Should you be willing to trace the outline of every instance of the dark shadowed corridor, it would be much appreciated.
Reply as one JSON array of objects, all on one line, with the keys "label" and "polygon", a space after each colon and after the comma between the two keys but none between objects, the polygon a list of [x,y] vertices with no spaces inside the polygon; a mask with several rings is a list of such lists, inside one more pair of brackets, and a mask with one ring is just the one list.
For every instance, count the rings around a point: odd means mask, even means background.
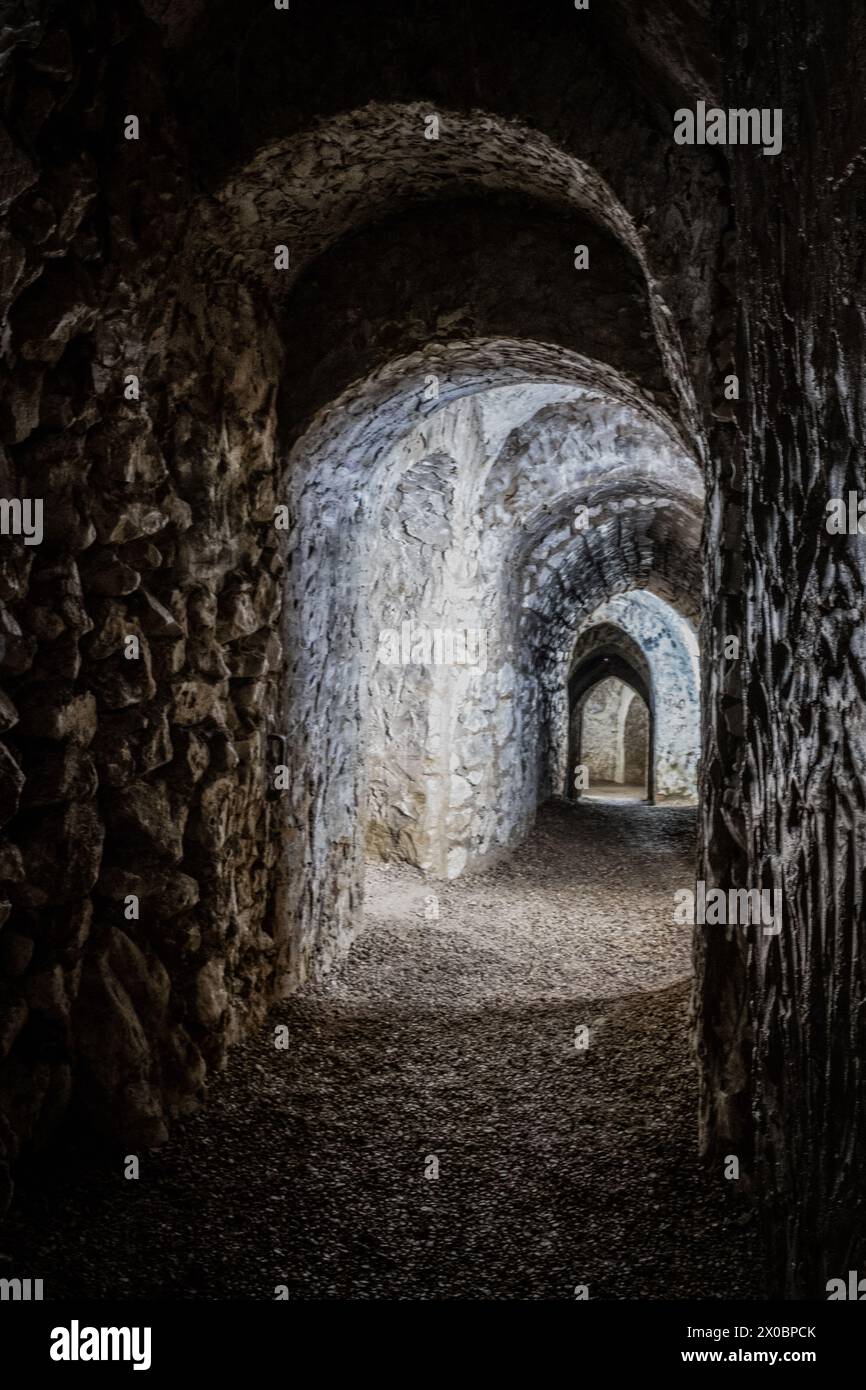
[{"label": "dark shadowed corridor", "polygon": [[[135,1300],[184,1347],[175,1361],[156,1338],[153,1367],[197,1385],[229,1336],[250,1362],[303,1333],[313,1300],[457,1300],[552,1301],[591,1303],[575,1339],[584,1367],[598,1349],[641,1360],[662,1323],[679,1352],[685,1299],[696,1322],[713,1306],[745,1347],[769,1305],[866,1300],[866,10],[860,0],[111,0],[0,0],[0,1315],[0,1337],[16,1336],[25,1302],[58,1319],[57,1363],[115,1359],[81,1336],[80,1302],[117,1299],[101,1331],[137,1329]],[[218,1299],[247,1304],[224,1322]]]}]

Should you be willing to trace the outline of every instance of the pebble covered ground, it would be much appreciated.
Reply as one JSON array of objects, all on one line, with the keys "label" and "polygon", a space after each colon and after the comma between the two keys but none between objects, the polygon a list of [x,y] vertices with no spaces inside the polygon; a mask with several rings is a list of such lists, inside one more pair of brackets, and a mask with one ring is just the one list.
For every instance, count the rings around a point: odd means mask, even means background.
[{"label": "pebble covered ground", "polygon": [[[369,866],[365,925],[339,974],[281,1006],[261,1032],[237,1048],[199,1115],[176,1126],[170,1145],[141,1156],[141,1178],[125,1181],[121,1156],[95,1158],[79,1148],[26,1175],[1,1243],[0,1273],[44,1278],[46,1296],[271,1299],[282,1284],[292,1299],[572,1299],[583,1284],[591,1299],[761,1298],[763,1285],[754,1219],[737,1183],[703,1171],[696,1154],[696,1084],[688,1037],[690,929],[673,925],[673,892],[692,883],[693,811],[616,801],[548,804],[529,840],[507,861],[449,884],[432,884],[404,866]],[[274,1047],[274,1028],[289,1029],[289,1050]],[[579,1027],[589,1028],[588,1048],[577,1047]]]}]

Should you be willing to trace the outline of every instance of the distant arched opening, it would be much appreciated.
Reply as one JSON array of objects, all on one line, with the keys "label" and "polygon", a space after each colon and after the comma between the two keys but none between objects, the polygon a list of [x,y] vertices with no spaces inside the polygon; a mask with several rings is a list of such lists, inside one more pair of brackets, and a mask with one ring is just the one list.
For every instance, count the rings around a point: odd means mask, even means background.
[{"label": "distant arched opening", "polygon": [[583,772],[580,781],[576,781],[576,788],[588,796],[614,795],[619,798],[646,799],[649,744],[649,719],[647,706],[633,687],[616,678],[607,678],[600,681],[585,693],[578,711],[578,767]]},{"label": "distant arched opening", "polygon": [[577,665],[569,681],[569,742],[567,796],[576,799],[597,789],[628,786],[640,787],[640,796],[651,802],[655,800],[654,761],[655,722],[649,674],[639,653],[635,652],[633,661],[611,646],[601,645]]}]

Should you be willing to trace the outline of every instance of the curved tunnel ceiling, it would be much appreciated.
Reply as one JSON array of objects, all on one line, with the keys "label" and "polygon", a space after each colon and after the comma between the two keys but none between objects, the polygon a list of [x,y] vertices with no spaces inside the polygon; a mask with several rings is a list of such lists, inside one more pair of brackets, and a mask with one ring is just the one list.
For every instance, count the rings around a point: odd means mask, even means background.
[{"label": "curved tunnel ceiling", "polygon": [[[677,411],[654,333],[644,282],[636,265],[612,236],[555,209],[515,196],[491,195],[411,210],[354,232],[324,252],[296,285],[289,299],[292,314],[300,314],[309,328],[302,338],[285,335],[284,404],[290,419],[302,419],[346,387],[388,361],[433,343],[511,337],[554,345],[606,363],[671,415]],[[592,273],[574,270],[574,245],[588,245]]]},{"label": "curved tunnel ceiling", "polygon": [[[508,602],[524,608],[524,629],[537,649],[561,656],[562,643],[599,604],[626,589],[648,587],[694,616],[700,600],[699,549],[703,490],[698,468],[654,424],[618,402],[572,388],[542,386],[497,387],[474,394],[471,414],[446,406],[430,423],[409,433],[384,466],[400,474],[396,492],[384,492],[392,537],[402,530],[424,544],[417,561],[423,565],[454,545],[452,519],[475,518],[460,545],[461,563],[485,591],[510,595]],[[586,510],[577,531],[576,510]],[[390,567],[387,550],[380,564]]]},{"label": "curved tunnel ceiling", "polygon": [[[541,384],[579,388],[631,408],[682,451],[671,419],[637,390],[632,382],[607,364],[547,343],[502,338],[431,344],[404,357],[394,359],[345,390],[341,396],[324,407],[295,442],[285,472],[302,496],[318,485],[317,479],[343,497],[347,486],[364,486],[371,498],[386,483],[378,477],[384,459],[412,428],[458,399],[502,387]],[[437,396],[431,400],[425,394],[431,379],[436,381]]]},{"label": "curved tunnel ceiling", "polygon": [[[323,343],[316,352],[304,342],[294,363],[292,336],[287,336],[289,378],[317,358],[321,384],[310,397],[304,373],[294,393],[304,406],[317,405],[382,361],[437,337],[512,334],[556,341],[591,356],[628,355],[621,364],[677,411],[692,442],[699,437],[678,323],[650,266],[641,228],[596,169],[537,130],[486,112],[438,111],[439,140],[424,140],[425,102],[348,111],[257,150],[247,164],[226,177],[213,198],[200,200],[190,225],[186,253],[198,272],[216,279],[250,276],[271,296],[299,312],[352,355],[341,371]],[[587,298],[606,298],[599,322],[619,328],[618,341],[600,352],[588,332]],[[593,274],[576,271],[573,260],[575,245],[589,246]],[[410,285],[413,311],[400,342],[393,338]],[[632,298],[635,315],[631,324],[619,323],[619,295]],[[272,265],[275,245],[288,247],[289,267],[278,274]],[[517,303],[495,306],[506,285]],[[425,313],[424,273],[434,277]]]},{"label": "curved tunnel ceiling", "polygon": [[[313,0],[295,0],[287,13],[235,3],[201,8],[192,0],[169,7],[152,0],[148,8],[179,50],[177,98],[199,152],[204,193],[190,227],[189,264],[218,280],[227,270],[216,244],[226,245],[233,279],[272,263],[274,244],[290,245],[292,264],[276,286],[273,274],[257,277],[280,296],[332,244],[420,200],[517,193],[608,229],[629,253],[645,282],[651,324],[690,447],[705,448],[694,401],[711,395],[710,317],[706,285],[724,227],[724,166],[716,150],[679,150],[670,140],[672,110],[696,94],[711,98],[716,87],[711,19],[702,0],[667,0],[637,21],[621,3],[614,6],[609,25],[566,4],[550,8],[540,26],[536,10],[519,0],[480,0],[468,10],[461,0],[409,0],[391,13],[336,0],[324,10]],[[706,221],[689,225],[696,184],[705,190]],[[439,140],[424,139],[424,119],[432,112],[440,119]],[[357,53],[376,51],[377,64],[358,64]],[[195,44],[194,82],[184,54]],[[454,62],[470,45],[472,62]]]},{"label": "curved tunnel ceiling", "polygon": [[622,645],[601,644],[586,653],[573,672],[569,684],[569,701],[572,708],[580,701],[599,683],[608,679],[617,679],[629,686],[642,698],[648,709],[652,710],[652,691],[649,670],[641,652],[635,642],[633,653],[628,653]]},{"label": "curved tunnel ceiling", "polygon": [[[237,268],[251,269],[259,259],[262,243],[277,228],[295,255],[284,288],[289,288],[312,260],[350,230],[405,211],[412,203],[446,200],[475,192],[517,193],[591,220],[617,237],[639,261],[644,250],[631,217],[595,168],[556,145],[544,132],[487,111],[464,112],[431,106],[431,102],[415,101],[399,105],[374,102],[361,108],[339,112],[329,120],[267,144],[242,168],[228,173],[212,201],[200,209],[202,223],[197,234],[213,240],[213,254],[226,254]],[[438,119],[438,139],[425,139],[426,120],[433,109]]]},{"label": "curved tunnel ceiling", "polygon": [[535,574],[528,568],[524,580],[524,625],[537,649],[559,660],[579,624],[607,599],[630,589],[645,588],[668,601],[686,616],[696,616],[700,606],[701,574],[699,550],[690,548],[682,536],[682,520],[677,524],[671,516],[674,504],[666,504],[662,510],[637,508],[630,509],[627,522],[613,519],[574,537],[548,566],[535,562]]}]

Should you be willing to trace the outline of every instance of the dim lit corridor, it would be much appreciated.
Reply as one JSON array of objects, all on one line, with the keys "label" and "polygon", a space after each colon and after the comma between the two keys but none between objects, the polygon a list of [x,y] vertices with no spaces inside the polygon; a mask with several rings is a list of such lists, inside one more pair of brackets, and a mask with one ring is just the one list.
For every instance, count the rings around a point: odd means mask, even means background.
[{"label": "dim lit corridor", "polygon": [[0,1291],[44,1279],[46,1304],[64,1295],[181,1299],[816,1299],[866,1266],[866,447],[865,102],[857,103],[866,31],[863,0],[435,0],[15,0],[0,23]]}]

